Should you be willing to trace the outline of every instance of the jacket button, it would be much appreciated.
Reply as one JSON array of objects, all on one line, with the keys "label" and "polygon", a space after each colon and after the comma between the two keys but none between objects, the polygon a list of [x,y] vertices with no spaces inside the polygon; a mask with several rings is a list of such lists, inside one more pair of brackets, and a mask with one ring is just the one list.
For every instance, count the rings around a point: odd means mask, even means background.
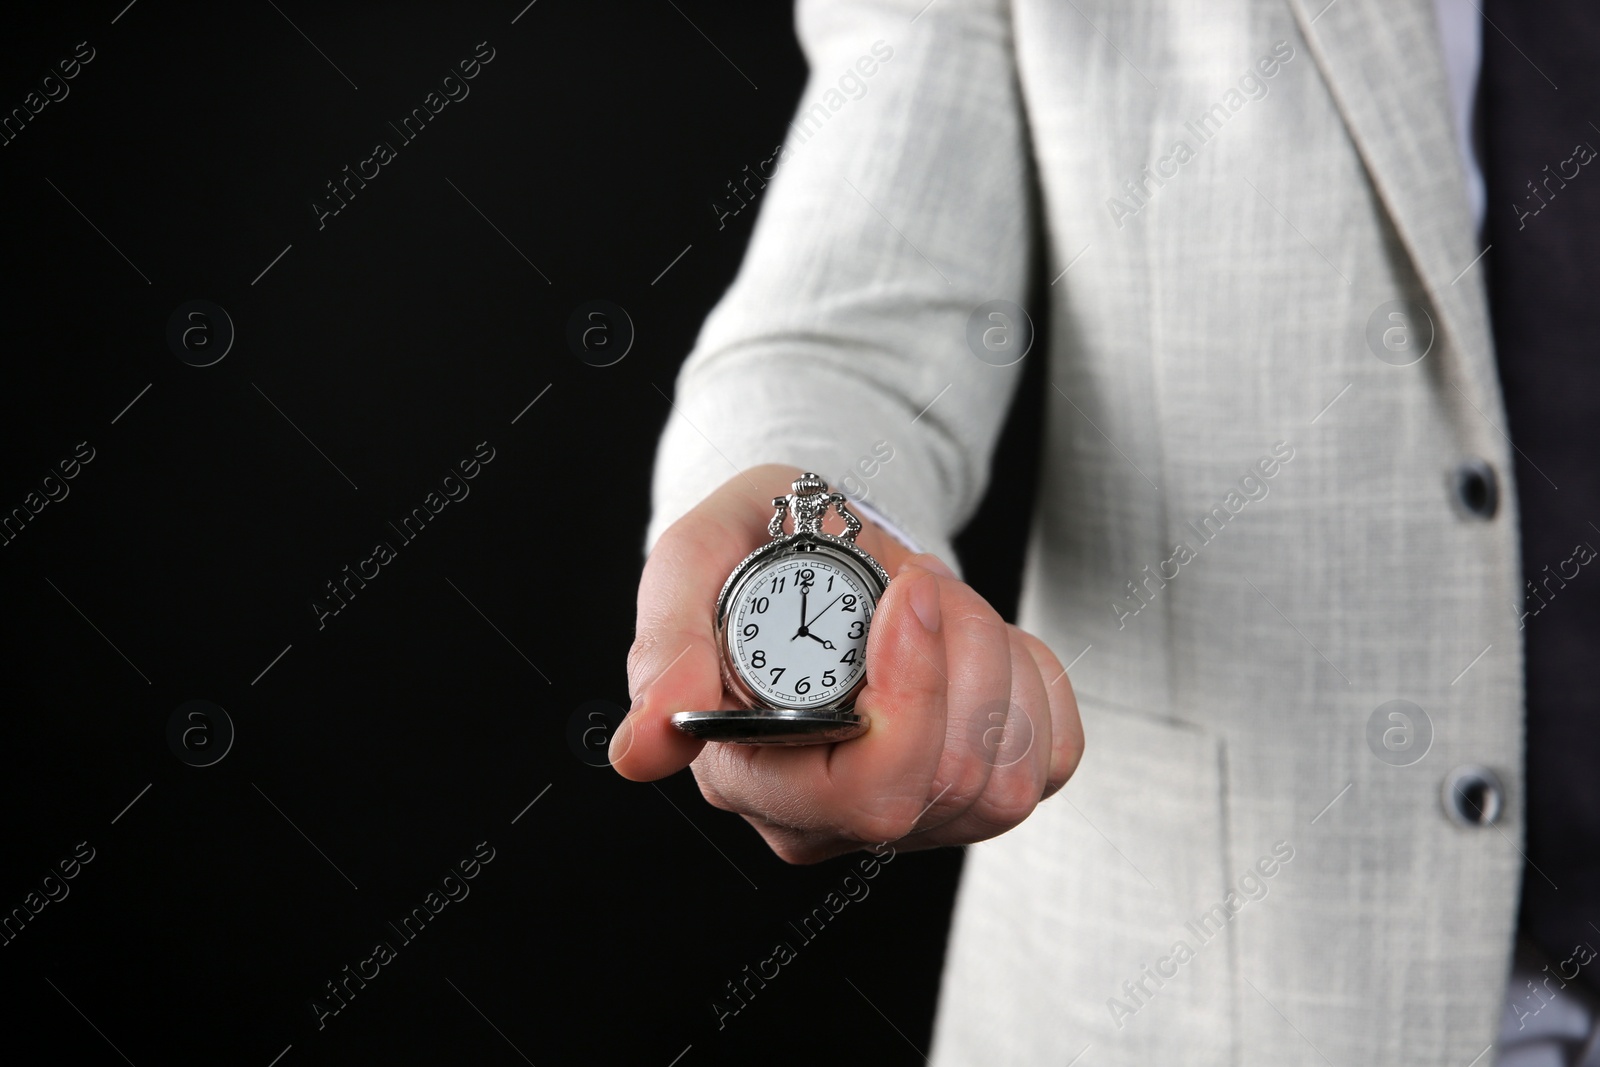
[{"label": "jacket button", "polygon": [[1498,820],[1504,808],[1504,789],[1497,775],[1486,767],[1470,765],[1456,768],[1447,775],[1443,783],[1442,798],[1445,811],[1452,821],[1462,826],[1471,827],[1490,826]]},{"label": "jacket button", "polygon": [[1485,461],[1474,458],[1460,464],[1454,474],[1454,489],[1456,500],[1468,515],[1485,520],[1492,518],[1496,514],[1498,503],[1498,480],[1492,467]]}]

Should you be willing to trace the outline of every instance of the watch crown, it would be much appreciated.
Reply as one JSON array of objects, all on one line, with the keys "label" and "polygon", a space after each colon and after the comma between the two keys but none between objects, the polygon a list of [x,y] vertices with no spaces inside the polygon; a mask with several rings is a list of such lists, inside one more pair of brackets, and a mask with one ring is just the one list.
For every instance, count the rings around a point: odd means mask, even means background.
[{"label": "watch crown", "polygon": [[838,538],[852,544],[861,527],[860,520],[848,510],[843,494],[830,492],[827,482],[813,472],[807,472],[792,482],[792,493],[772,499],[774,513],[768,525],[769,535],[775,539],[783,537],[783,524],[786,517],[792,513],[795,535],[807,534],[812,535],[825,534],[822,523],[830,507],[836,508],[846,527]]},{"label": "watch crown", "polygon": [[806,472],[800,478],[793,481],[792,486],[793,492],[798,496],[807,496],[828,491],[828,484],[815,473]]}]

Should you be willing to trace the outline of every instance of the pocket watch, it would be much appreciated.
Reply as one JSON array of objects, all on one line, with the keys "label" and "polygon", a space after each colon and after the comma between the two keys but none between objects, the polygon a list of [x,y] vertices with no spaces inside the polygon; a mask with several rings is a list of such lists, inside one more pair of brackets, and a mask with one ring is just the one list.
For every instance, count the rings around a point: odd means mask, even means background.
[{"label": "pocket watch", "polygon": [[[786,495],[773,498],[774,513],[767,527],[771,540],[741,560],[728,576],[715,605],[715,629],[724,687],[743,708],[735,711],[691,711],[674,714],[673,726],[692,737],[712,741],[775,744],[815,744],[846,740],[867,730],[868,720],[854,710],[854,700],[866,680],[866,646],[873,614],[891,579],[880,564],[854,542],[862,523],[847,507],[846,498],[814,473],[805,473]],[[831,507],[844,522],[844,530],[835,536],[822,528]],[[792,533],[784,534],[785,519],[792,517]]]}]

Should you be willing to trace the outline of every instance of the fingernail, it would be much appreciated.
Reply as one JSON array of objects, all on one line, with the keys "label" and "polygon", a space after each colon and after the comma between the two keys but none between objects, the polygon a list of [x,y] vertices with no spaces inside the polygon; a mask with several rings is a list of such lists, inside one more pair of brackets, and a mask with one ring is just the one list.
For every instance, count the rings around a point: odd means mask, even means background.
[{"label": "fingernail", "polygon": [[633,723],[635,716],[635,712],[642,702],[642,698],[633,702],[633,707],[619,724],[613,734],[608,749],[608,761],[614,764],[628,752],[632,741]]},{"label": "fingernail", "polygon": [[909,595],[912,609],[925,629],[931,633],[937,633],[940,629],[941,617],[938,584],[937,579],[931,576],[914,582]]}]

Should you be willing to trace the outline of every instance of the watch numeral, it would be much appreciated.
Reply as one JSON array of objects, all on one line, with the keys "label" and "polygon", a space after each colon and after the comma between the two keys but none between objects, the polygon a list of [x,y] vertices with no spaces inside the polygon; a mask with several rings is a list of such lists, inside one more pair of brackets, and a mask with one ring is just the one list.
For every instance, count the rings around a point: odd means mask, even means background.
[{"label": "watch numeral", "polygon": [[783,591],[786,583],[786,577],[781,576],[773,578],[770,592],[774,595]]},{"label": "watch numeral", "polygon": [[757,597],[752,608],[756,614],[761,614],[766,612],[769,606],[769,600],[767,596]]},{"label": "watch numeral", "polygon": [[811,686],[809,676],[800,679],[795,683],[794,690],[797,694],[803,695],[809,692]]},{"label": "watch numeral", "polygon": [[743,636],[747,639],[753,639],[758,635],[759,631],[758,625],[754,623],[749,623],[743,629]]},{"label": "watch numeral", "polygon": [[858,662],[857,657],[857,650],[853,648],[848,650],[840,660],[841,663],[845,663],[854,664]]},{"label": "watch numeral", "polygon": [[809,585],[814,582],[815,576],[815,572],[811,569],[807,568],[800,571],[799,576],[799,581],[803,584]]},{"label": "watch numeral", "polygon": [[835,671],[831,669],[824,672],[822,679],[822,684],[826,687],[832,687],[836,684]]},{"label": "watch numeral", "polygon": [[771,668],[772,678],[772,685],[776,686],[779,680],[785,671],[785,668],[778,667],[780,668]]},{"label": "watch numeral", "polygon": [[828,583],[826,591],[831,591],[832,586],[834,581],[834,576],[830,575],[828,579]]},{"label": "watch numeral", "polygon": [[753,668],[764,668],[766,665],[766,658],[764,650],[757,650],[753,652],[751,660]]},{"label": "watch numeral", "polygon": [[865,621],[859,619],[852,622],[850,631],[847,636],[851,639],[859,639],[865,636]]},{"label": "watch numeral", "polygon": [[841,608],[841,612],[855,612],[857,599],[855,595],[850,594],[846,594],[842,597]]}]

